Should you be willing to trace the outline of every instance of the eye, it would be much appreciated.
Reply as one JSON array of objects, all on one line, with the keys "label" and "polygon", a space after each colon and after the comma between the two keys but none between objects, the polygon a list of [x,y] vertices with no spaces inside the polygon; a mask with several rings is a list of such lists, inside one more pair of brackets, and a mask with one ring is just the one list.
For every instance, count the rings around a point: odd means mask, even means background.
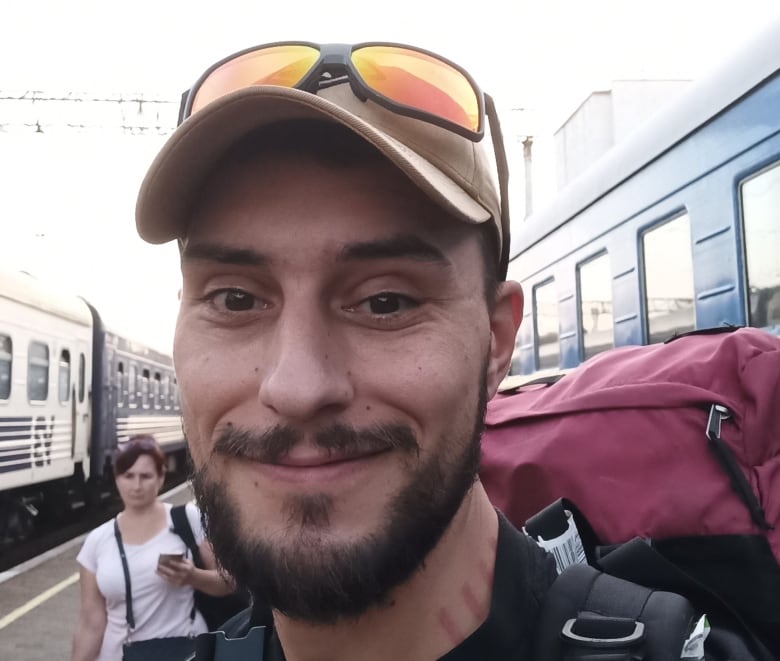
[{"label": "eye", "polygon": [[241,312],[253,310],[257,307],[262,308],[266,306],[253,295],[241,289],[224,289],[209,293],[207,297],[213,304],[230,312]]},{"label": "eye", "polygon": [[382,316],[395,314],[409,310],[418,307],[418,302],[405,295],[392,292],[382,292],[364,300],[353,309],[366,311],[373,315]]}]

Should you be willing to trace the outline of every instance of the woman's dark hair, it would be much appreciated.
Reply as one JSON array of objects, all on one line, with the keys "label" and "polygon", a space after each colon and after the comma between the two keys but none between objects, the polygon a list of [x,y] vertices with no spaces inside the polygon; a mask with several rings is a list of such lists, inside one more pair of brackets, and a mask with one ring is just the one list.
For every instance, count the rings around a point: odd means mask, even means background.
[{"label": "woman's dark hair", "polygon": [[132,467],[141,455],[148,455],[153,459],[159,475],[163,474],[165,470],[166,458],[162,450],[154,438],[150,435],[136,435],[123,442],[119,443],[114,459],[113,466],[115,475],[121,475]]}]

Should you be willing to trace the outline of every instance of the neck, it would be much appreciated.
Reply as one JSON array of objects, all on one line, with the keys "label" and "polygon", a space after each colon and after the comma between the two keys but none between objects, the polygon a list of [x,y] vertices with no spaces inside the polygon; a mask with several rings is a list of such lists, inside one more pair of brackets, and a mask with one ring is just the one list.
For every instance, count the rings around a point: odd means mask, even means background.
[{"label": "neck", "polygon": [[163,502],[157,500],[142,506],[127,506],[126,504],[119,517],[126,520],[139,520],[157,517],[164,511],[165,507]]},{"label": "neck", "polygon": [[363,661],[368,658],[377,661],[387,661],[401,658],[409,661],[428,660],[442,656],[462,642],[484,622],[490,610],[498,533],[498,517],[481,484],[477,482],[468,494],[439,543],[426,559],[423,567],[390,595],[387,606],[373,608],[356,618],[325,626],[296,621],[275,612],[275,625],[288,661]]}]

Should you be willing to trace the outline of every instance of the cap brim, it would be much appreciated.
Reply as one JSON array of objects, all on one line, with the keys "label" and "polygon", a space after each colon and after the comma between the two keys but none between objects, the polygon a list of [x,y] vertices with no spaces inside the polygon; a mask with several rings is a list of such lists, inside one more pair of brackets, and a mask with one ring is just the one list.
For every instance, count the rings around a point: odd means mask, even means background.
[{"label": "cap brim", "polygon": [[[424,124],[428,133],[442,132],[442,139],[452,142],[454,134],[421,121],[397,116],[368,101],[360,101],[351,91],[349,85],[337,85],[317,95],[285,87],[259,86],[246,88],[222,97],[190,117],[176,130],[152,163],[140,188],[136,209],[136,222],[139,235],[149,243],[162,243],[185,236],[189,208],[203,181],[227,150],[247,134],[263,126],[293,119],[321,119],[341,123],[371,143],[402,171],[437,204],[464,222],[483,223],[494,217],[488,207],[474,199],[461,187],[469,182],[457,182],[418,152],[429,153],[439,147],[414,143],[414,149],[383,129],[381,118],[390,114],[393,122]],[[371,123],[351,110],[366,114],[367,104],[375,107],[369,109]]]}]

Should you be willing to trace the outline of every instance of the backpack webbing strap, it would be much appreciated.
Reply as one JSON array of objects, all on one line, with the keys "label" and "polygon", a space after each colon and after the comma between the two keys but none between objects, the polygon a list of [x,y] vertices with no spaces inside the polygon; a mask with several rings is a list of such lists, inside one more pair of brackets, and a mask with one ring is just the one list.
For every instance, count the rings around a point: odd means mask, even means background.
[{"label": "backpack webbing strap", "polygon": [[[171,517],[173,524],[173,532],[181,538],[189,549],[192,555],[194,565],[198,568],[203,568],[202,559],[192,531],[186,512],[186,505],[180,505],[171,507]],[[190,615],[191,620],[195,620],[196,610],[194,603]]]},{"label": "backpack webbing strap", "polygon": [[728,444],[721,438],[721,425],[722,421],[731,417],[731,412],[725,407],[718,404],[712,404],[709,413],[706,432],[710,447],[719,462],[729,477],[733,489],[747,507],[754,523],[764,530],[773,530],[773,526],[767,521],[765,512],[750,484]]},{"label": "backpack webbing strap", "polygon": [[186,505],[179,505],[171,508],[171,516],[173,524],[173,532],[181,538],[192,553],[193,561],[196,567],[203,569],[203,564],[199,549],[194,537],[186,512]]},{"label": "backpack webbing strap", "polygon": [[[598,566],[610,574],[642,585],[653,585],[661,589],[685,594],[702,611],[707,613],[711,621],[719,624],[712,629],[708,637],[717,645],[717,637],[721,635],[728,636],[730,642],[720,644],[729,650],[728,657],[774,661],[774,657],[760,640],[744,617],[713,591],[709,589],[678,566],[668,560],[646,540],[637,537],[617,547],[599,559]],[[735,656],[735,650],[740,650],[740,656]]]},{"label": "backpack webbing strap", "polygon": [[565,658],[569,661],[639,661],[645,659],[679,659],[682,648],[695,623],[697,614],[690,603],[680,595],[650,589],[603,573],[588,565],[576,564],[563,571],[550,588],[544,600],[539,622],[534,658],[540,661]]}]

